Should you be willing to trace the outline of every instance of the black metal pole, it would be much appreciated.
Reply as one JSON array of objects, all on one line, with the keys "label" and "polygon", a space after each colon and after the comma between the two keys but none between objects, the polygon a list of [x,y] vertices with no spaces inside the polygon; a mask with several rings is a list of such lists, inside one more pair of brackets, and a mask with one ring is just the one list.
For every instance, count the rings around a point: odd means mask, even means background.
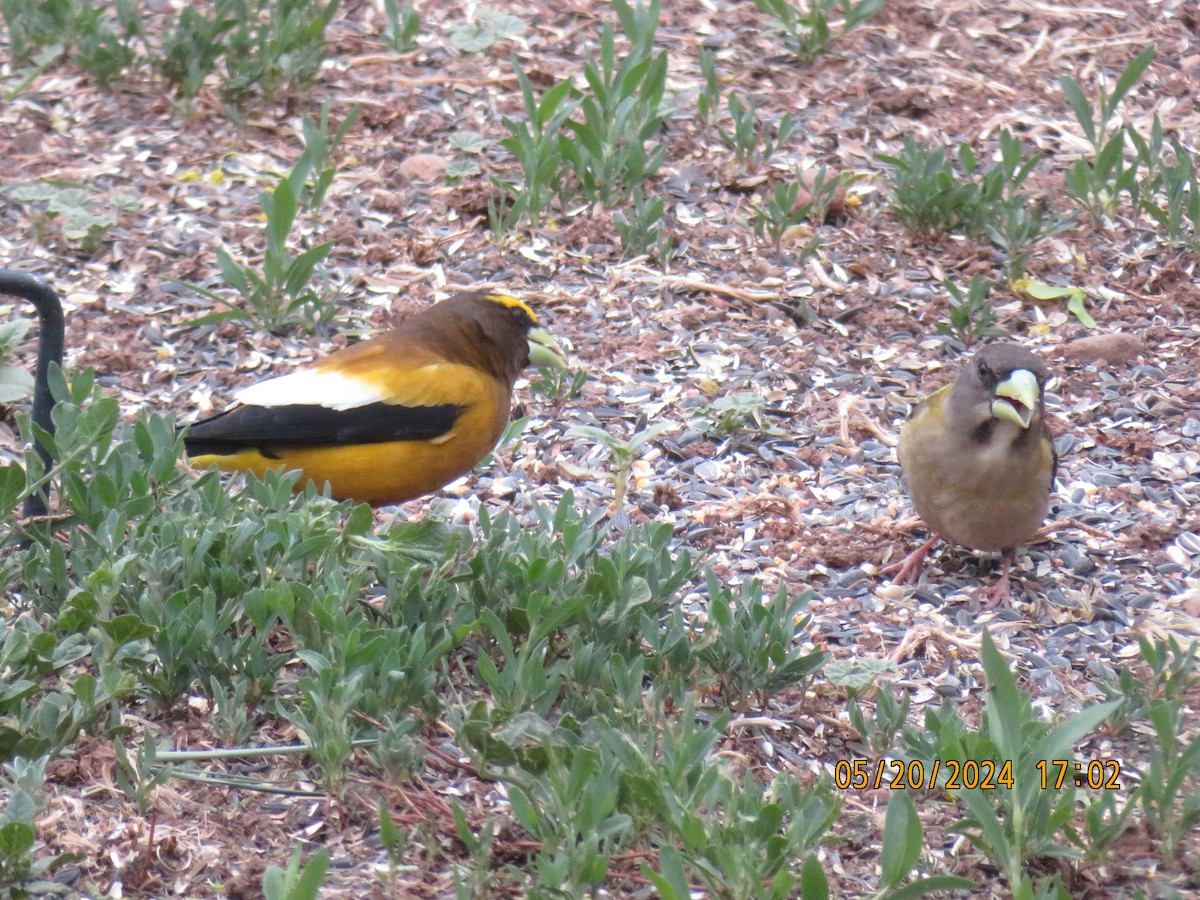
[{"label": "black metal pole", "polygon": [[[51,414],[54,403],[48,383],[48,371],[51,363],[62,364],[64,345],[64,316],[60,300],[54,290],[41,278],[22,272],[0,269],[0,293],[20,297],[32,303],[37,308],[39,319],[39,344],[31,420],[51,435],[54,431]],[[47,488],[44,487],[27,498],[23,511],[27,517],[42,516],[47,513]],[[48,449],[35,437],[34,446],[48,472],[52,463]]]}]

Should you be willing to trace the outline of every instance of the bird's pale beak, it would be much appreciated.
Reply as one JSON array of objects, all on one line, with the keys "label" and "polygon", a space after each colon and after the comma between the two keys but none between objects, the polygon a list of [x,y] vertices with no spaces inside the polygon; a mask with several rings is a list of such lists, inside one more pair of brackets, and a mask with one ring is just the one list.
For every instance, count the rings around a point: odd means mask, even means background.
[{"label": "bird's pale beak", "polygon": [[559,343],[541,328],[533,328],[528,333],[530,364],[539,368],[556,368],[563,369],[567,368],[566,352]]},{"label": "bird's pale beak", "polygon": [[1040,389],[1036,376],[1028,370],[1018,369],[1012,372],[1008,378],[998,384],[995,390],[996,397],[991,404],[992,415],[998,419],[1011,422],[1023,428],[1028,428],[1034,414],[1039,397]]}]

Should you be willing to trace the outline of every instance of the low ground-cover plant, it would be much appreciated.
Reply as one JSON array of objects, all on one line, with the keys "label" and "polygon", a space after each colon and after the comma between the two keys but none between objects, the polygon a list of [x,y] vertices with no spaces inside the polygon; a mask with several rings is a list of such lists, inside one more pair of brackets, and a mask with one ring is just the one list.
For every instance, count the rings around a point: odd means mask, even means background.
[{"label": "low ground-cover plant", "polygon": [[[309,89],[326,57],[325,32],[341,0],[219,0],[212,4],[184,4],[177,14],[172,8],[162,14],[175,17],[152,29],[145,27],[146,5],[138,0],[119,0],[111,6],[78,0],[7,0],[0,6],[15,60],[20,64],[33,63],[41,50],[51,48],[56,56],[66,55],[101,85],[109,85],[141,70],[156,73],[186,103],[190,103],[210,77],[217,81],[219,95],[236,118],[250,103],[267,102]],[[411,20],[396,24],[411,37]]]},{"label": "low ground-cover plant", "polygon": [[300,325],[314,331],[329,325],[340,313],[339,292],[321,265],[333,247],[332,240],[314,244],[294,235],[299,217],[315,217],[337,170],[333,157],[358,116],[358,107],[353,108],[331,136],[327,104],[316,118],[305,118],[303,127],[305,147],[289,174],[279,178],[273,190],[261,192],[259,200],[265,218],[263,259],[260,266],[237,262],[225,248],[216,248],[216,256],[223,280],[241,296],[241,303],[230,303],[214,291],[192,284],[187,286],[223,307],[196,319],[192,324],[203,325],[230,319],[246,321],[273,332],[281,332]]},{"label": "low ground-cover plant", "polygon": [[[787,886],[837,810],[828,790],[802,790],[790,780],[737,777],[711,752],[724,726],[694,708],[688,678],[726,684],[729,697],[771,693],[814,673],[823,656],[792,648],[803,598],[759,607],[755,584],[735,591],[710,578],[712,628],[700,630],[679,613],[679,592],[702,577],[694,559],[674,548],[670,526],[650,524],[617,537],[578,510],[569,494],[555,508],[537,507],[535,528],[511,515],[481,513],[476,532],[430,522],[401,524],[377,535],[368,508],[325,500],[312,488],[293,496],[293,475],[226,485],[214,470],[197,477],[179,466],[180,443],[170,418],[154,415],[126,423],[86,373],[69,383],[54,369],[56,439],[48,441],[55,462],[48,474],[31,462],[26,491],[49,479],[57,528],[10,531],[1,575],[18,590],[25,613],[0,639],[7,689],[0,703],[4,755],[57,753],[83,730],[122,742],[120,784],[126,796],[149,814],[155,787],[178,771],[180,755],[158,756],[151,727],[139,738],[107,716],[114,704],[147,700],[162,715],[196,693],[226,707],[240,697],[242,720],[290,720],[303,735],[319,781],[333,797],[340,796],[356,745],[396,738],[379,764],[419,765],[408,720],[436,715],[453,725],[459,744],[477,756],[480,772],[509,784],[513,821],[541,845],[529,867],[506,877],[524,885],[603,884],[614,855],[635,841],[685,840],[680,865],[708,884],[746,887],[762,877]],[[682,793],[643,795],[613,775],[636,745],[651,759],[665,725],[684,742],[659,763],[667,768],[649,781]],[[731,843],[747,815],[758,823],[745,847]],[[284,648],[272,639],[282,628],[291,638]],[[53,632],[42,631],[38,619],[53,620]]]},{"label": "low ground-cover plant", "polygon": [[[585,62],[582,74],[586,89],[565,78],[537,97],[523,69],[513,63],[525,106],[525,119],[504,118],[509,134],[500,144],[514,155],[522,173],[521,181],[494,179],[500,197],[491,203],[490,216],[493,232],[503,234],[524,218],[534,223],[554,200],[562,210],[576,197],[610,210],[626,204],[661,167],[667,150],[657,137],[665,119],[666,51],[652,52],[659,16],[660,0],[633,6],[623,0],[616,0],[613,6],[631,49],[619,57],[612,23],[603,23],[598,53]],[[662,215],[653,216],[643,200],[640,232],[649,232]],[[626,219],[627,243],[631,243],[633,234]],[[643,251],[650,241],[644,237],[636,248]]]},{"label": "low ground-cover plant", "polygon": [[966,815],[954,828],[964,834],[999,867],[1016,897],[1047,896],[1046,891],[1058,891],[1059,875],[1035,880],[1029,864],[1043,859],[1076,860],[1082,855],[1074,845],[1070,829],[1079,792],[1074,778],[1059,780],[1051,769],[1051,760],[1071,761],[1073,747],[1114,713],[1120,701],[1095,704],[1057,722],[1046,722],[1034,711],[1029,694],[1020,690],[1008,664],[988,632],[984,631],[981,659],[987,679],[986,703],[978,728],[969,728],[949,704],[926,714],[924,732],[910,731],[905,735],[909,759],[920,763],[927,778],[933,778],[935,763],[940,772],[937,784],[960,801]]},{"label": "low ground-cover plant", "polygon": [[1092,160],[1078,159],[1065,176],[1065,186],[1068,193],[1091,218],[1094,224],[1099,225],[1114,212],[1123,193],[1128,195],[1135,210],[1139,204],[1138,158],[1127,159],[1125,151],[1128,131],[1124,126],[1111,130],[1111,122],[1119,105],[1154,59],[1155,49],[1152,45],[1147,47],[1126,66],[1107,94],[1102,87],[1094,104],[1088,100],[1078,82],[1069,75],[1060,76],[1059,83],[1081,129],[1092,148]]},{"label": "low ground-cover plant", "polygon": [[[786,49],[802,60],[809,61],[829,51],[833,43],[868,21],[883,8],[885,0],[754,0],[757,9],[771,17],[771,23],[781,33]],[[834,33],[835,15],[840,15],[840,28]]]}]

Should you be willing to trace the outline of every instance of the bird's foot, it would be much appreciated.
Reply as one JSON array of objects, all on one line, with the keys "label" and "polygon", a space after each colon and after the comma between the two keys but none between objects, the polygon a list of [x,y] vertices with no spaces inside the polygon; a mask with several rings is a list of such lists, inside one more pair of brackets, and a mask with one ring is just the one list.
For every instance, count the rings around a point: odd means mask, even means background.
[{"label": "bird's foot", "polygon": [[1002,552],[1001,563],[1001,575],[997,582],[984,592],[984,601],[981,605],[981,610],[990,610],[1002,603],[1007,603],[1010,598],[1010,585],[1009,572],[1015,558],[1015,550],[1007,549]]},{"label": "bird's foot", "polygon": [[897,563],[880,570],[882,575],[893,575],[892,583],[899,585],[915,583],[919,578],[925,557],[933,546],[939,539],[939,535],[933,535],[925,542]]},{"label": "bird's foot", "polygon": [[1009,575],[1005,573],[991,587],[982,592],[984,599],[980,606],[981,611],[991,610],[1002,603],[1007,603],[1011,597]]}]

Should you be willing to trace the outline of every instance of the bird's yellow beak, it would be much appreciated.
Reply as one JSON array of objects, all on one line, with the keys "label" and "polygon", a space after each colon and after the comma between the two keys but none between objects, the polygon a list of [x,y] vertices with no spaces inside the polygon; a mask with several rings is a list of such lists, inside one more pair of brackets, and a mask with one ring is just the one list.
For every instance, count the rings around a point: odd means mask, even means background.
[{"label": "bird's yellow beak", "polygon": [[995,390],[995,397],[991,406],[992,415],[998,419],[1011,422],[1023,428],[1028,428],[1033,416],[1039,397],[1040,390],[1036,376],[1028,370],[1018,369],[1012,372],[1008,378],[998,384]]},{"label": "bird's yellow beak", "polygon": [[566,353],[559,343],[541,328],[533,328],[528,333],[530,364],[539,368],[556,368],[563,369],[567,368]]}]

